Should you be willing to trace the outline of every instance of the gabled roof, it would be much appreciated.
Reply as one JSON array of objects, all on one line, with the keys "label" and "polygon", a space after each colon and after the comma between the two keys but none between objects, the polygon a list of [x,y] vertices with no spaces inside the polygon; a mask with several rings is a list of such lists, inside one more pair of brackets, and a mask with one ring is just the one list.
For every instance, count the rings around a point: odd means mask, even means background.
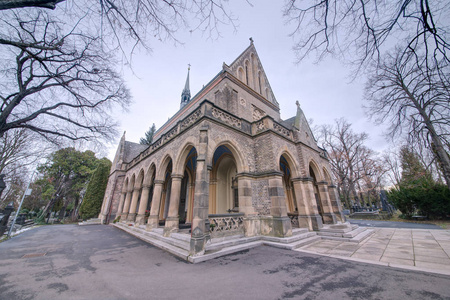
[{"label": "gabled roof", "polygon": [[242,82],[261,95],[273,104],[279,107],[263,67],[260,59],[258,55],[252,39],[250,39],[251,43],[229,66],[224,63],[224,69],[231,73]]}]

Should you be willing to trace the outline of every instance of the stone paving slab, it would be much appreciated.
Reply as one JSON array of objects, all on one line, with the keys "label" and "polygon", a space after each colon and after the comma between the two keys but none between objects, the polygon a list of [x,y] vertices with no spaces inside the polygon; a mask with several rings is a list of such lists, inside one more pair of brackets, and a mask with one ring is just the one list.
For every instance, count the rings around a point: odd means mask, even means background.
[{"label": "stone paving slab", "polygon": [[402,268],[410,270],[424,271],[429,272],[450,275],[450,230],[417,229],[375,228],[376,232],[366,240],[359,244],[337,241],[331,241],[323,240],[295,249],[298,251],[318,254],[350,260]]}]

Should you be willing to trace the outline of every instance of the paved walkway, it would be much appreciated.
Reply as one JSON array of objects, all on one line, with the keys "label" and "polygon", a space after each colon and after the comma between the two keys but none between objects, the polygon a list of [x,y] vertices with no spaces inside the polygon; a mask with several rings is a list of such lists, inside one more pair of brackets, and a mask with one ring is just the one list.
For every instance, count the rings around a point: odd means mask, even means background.
[{"label": "paved walkway", "polygon": [[450,275],[450,230],[442,230],[407,229],[385,228],[374,228],[375,232],[370,238],[360,244],[331,240],[322,240],[295,250],[302,251],[334,257],[345,258],[358,261],[378,264],[388,266],[439,273]]}]

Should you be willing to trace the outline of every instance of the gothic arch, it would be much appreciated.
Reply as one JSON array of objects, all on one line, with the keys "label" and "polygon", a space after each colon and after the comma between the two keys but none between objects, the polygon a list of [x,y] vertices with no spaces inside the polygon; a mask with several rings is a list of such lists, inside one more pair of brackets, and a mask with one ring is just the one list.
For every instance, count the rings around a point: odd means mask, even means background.
[{"label": "gothic arch", "polygon": [[295,160],[293,155],[289,151],[285,149],[281,149],[278,154],[277,156],[279,160],[282,157],[280,156],[284,156],[287,161],[288,162],[292,172],[292,178],[296,178],[301,176],[300,172],[298,170],[298,165]]},{"label": "gothic arch", "polygon": [[246,85],[251,86],[252,78],[252,74],[251,65],[249,61],[250,60],[245,60],[244,64],[245,70],[245,81]]},{"label": "gothic arch", "polygon": [[197,139],[193,137],[189,137],[184,145],[185,146],[180,147],[181,150],[177,153],[176,158],[174,164],[173,173],[176,174],[181,174],[181,176],[184,172],[184,168],[186,163],[186,159],[188,156],[192,148],[196,148],[195,145],[194,141]]},{"label": "gothic arch", "polygon": [[207,156],[209,157],[208,161],[208,165],[212,166],[213,164],[213,156],[215,152],[220,146],[224,146],[228,148],[231,152],[233,154],[234,158],[236,161],[237,172],[240,173],[248,171],[248,164],[245,164],[245,160],[242,154],[242,150],[238,147],[232,142],[228,140],[224,140],[217,143],[211,147],[211,149],[215,149]]},{"label": "gothic arch", "polygon": [[[322,172],[321,174],[320,169],[317,163],[312,159],[309,163],[308,166],[313,170],[315,177],[316,181],[318,182],[323,181]],[[312,176],[313,178],[312,174],[309,174],[311,178]],[[311,173],[310,171],[309,173]]]},{"label": "gothic arch", "polygon": [[149,168],[148,166],[147,171],[144,177],[144,180],[143,185],[151,185],[152,183],[152,178],[154,174],[156,171],[156,164],[153,162],[151,162]]},{"label": "gothic arch", "polygon": [[135,187],[133,188],[141,189],[142,187],[142,186],[144,179],[144,169],[141,169],[138,174],[135,184]]},{"label": "gothic arch", "polygon": [[328,185],[332,185],[332,181],[331,177],[329,173],[326,169],[325,166],[323,169],[324,179],[327,183]]},{"label": "gothic arch", "polygon": [[131,178],[129,182],[129,183],[128,191],[133,191],[135,183],[136,176],[134,175],[136,174],[132,174]]},{"label": "gothic arch", "polygon": [[295,166],[291,157],[285,151],[279,158],[279,166],[280,170],[283,174],[282,179],[284,191],[285,196],[286,206],[288,213],[298,213],[298,207],[295,193],[294,188],[292,182],[292,178],[296,178],[295,177],[293,170]]},{"label": "gothic arch", "polygon": [[126,178],[124,181],[122,188],[122,193],[126,193],[128,190],[129,178]]},{"label": "gothic arch", "polygon": [[240,66],[239,65],[237,72],[238,78],[240,81],[245,82],[245,74],[244,69]]},{"label": "gothic arch", "polygon": [[154,179],[163,181],[165,180],[166,170],[168,166],[172,161],[172,160],[171,156],[167,154],[162,160],[162,162],[160,165],[158,170],[157,171],[156,178]]}]

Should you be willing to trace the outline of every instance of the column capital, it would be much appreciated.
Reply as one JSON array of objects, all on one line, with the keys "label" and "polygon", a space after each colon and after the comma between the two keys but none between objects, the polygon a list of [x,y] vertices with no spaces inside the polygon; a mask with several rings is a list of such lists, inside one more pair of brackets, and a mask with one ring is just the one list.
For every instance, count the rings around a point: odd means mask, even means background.
[{"label": "column capital", "polygon": [[304,177],[302,177],[292,178],[291,181],[294,182],[300,181],[301,182],[313,182],[313,178],[308,176]]},{"label": "column capital", "polygon": [[144,184],[142,185],[143,189],[149,189],[151,186],[151,184]]},{"label": "column capital", "polygon": [[164,180],[154,180],[154,184],[157,185],[163,185],[164,184]]},{"label": "column capital", "polygon": [[328,186],[328,182],[324,181],[320,181],[316,183],[319,185],[324,185]]},{"label": "column capital", "polygon": [[172,180],[176,179],[177,180],[182,180],[183,176],[182,174],[172,174],[171,176]]}]

